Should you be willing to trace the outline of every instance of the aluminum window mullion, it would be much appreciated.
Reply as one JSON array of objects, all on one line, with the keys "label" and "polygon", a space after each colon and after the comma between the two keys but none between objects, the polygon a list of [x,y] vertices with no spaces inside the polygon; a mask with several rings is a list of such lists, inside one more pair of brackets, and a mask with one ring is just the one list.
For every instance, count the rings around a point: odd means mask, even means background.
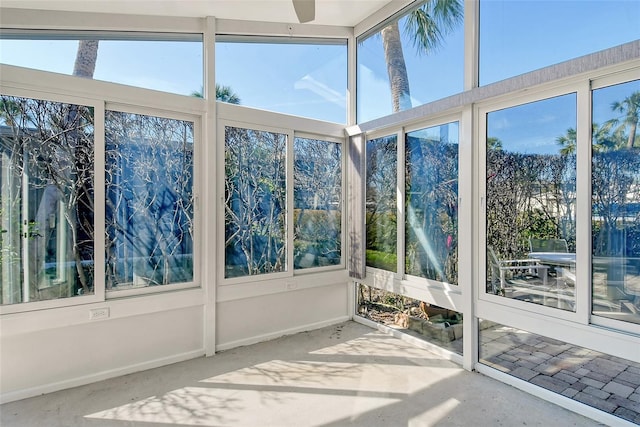
[{"label": "aluminum window mullion", "polygon": [[465,369],[472,370],[478,361],[478,323],[475,314],[475,302],[477,298],[477,293],[474,285],[478,272],[474,262],[474,243],[475,239],[474,230],[477,213],[474,182],[478,168],[474,163],[474,154],[478,153],[477,146],[474,142],[474,119],[475,115],[471,104],[462,112],[459,123],[458,185],[458,286],[461,290],[463,296],[461,305],[458,309],[467,321],[463,322],[463,365]]},{"label": "aluminum window mullion", "polygon": [[396,250],[397,256],[397,271],[396,275],[397,279],[401,280],[405,277],[406,235],[405,237],[406,229],[405,225],[406,217],[405,212],[406,190],[405,185],[406,147],[406,133],[404,128],[400,128],[397,133],[396,176],[397,182],[396,186],[397,224],[397,246]]},{"label": "aluminum window mullion", "polygon": [[577,90],[577,119],[576,128],[577,132],[576,163],[576,275],[575,297],[576,313],[579,323],[588,324],[590,319],[592,290],[591,263],[592,244],[591,206],[592,191],[591,186],[591,94],[589,81],[585,81]]},{"label": "aluminum window mullion", "polygon": [[479,2],[475,1],[465,1],[464,6],[464,90],[468,91],[473,89],[479,87],[479,8]]},{"label": "aluminum window mullion", "polygon": [[[105,183],[105,171],[106,167],[105,154],[106,143],[105,132],[106,106],[103,101],[94,108],[94,174],[95,178],[94,189],[94,254],[96,266],[106,266],[106,256],[105,252],[106,244],[106,237],[105,233],[106,225],[106,194],[105,185],[98,185],[98,183]],[[101,300],[106,300],[106,285],[105,274],[94,274],[94,293]]]},{"label": "aluminum window mullion", "polygon": [[0,28],[0,39],[17,40],[89,40],[112,41],[169,41],[202,42],[203,38],[201,33],[167,32],[115,31],[87,30],[34,30],[7,28]]},{"label": "aluminum window mullion", "polygon": [[286,170],[285,174],[286,178],[285,186],[286,190],[286,236],[285,241],[287,246],[286,251],[286,271],[288,275],[293,276],[294,268],[294,148],[295,136],[293,130],[289,130],[287,134],[286,153]]}]

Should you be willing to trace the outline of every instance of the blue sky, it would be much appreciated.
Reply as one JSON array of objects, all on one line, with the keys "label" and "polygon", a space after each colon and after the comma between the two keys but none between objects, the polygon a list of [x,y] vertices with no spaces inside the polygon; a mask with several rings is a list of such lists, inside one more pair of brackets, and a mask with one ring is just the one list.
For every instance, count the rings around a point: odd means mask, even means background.
[{"label": "blue sky", "polygon": [[[176,93],[187,94],[202,88],[202,44],[194,42],[157,41],[151,42],[105,40],[100,42],[94,78],[102,80]],[[0,40],[0,62],[67,74],[72,74],[78,44],[77,40]]]},{"label": "blue sky", "polygon": [[487,115],[487,136],[498,138],[502,143],[503,150],[513,152],[532,154],[558,154],[560,147],[556,142],[556,138],[565,134],[569,128],[576,129],[576,95],[574,93],[565,95],[492,112]]},{"label": "blue sky", "polygon": [[[488,83],[588,53],[640,38],[640,0],[553,0],[481,0],[480,69],[481,83]],[[332,45],[288,45],[286,49],[268,44],[241,44],[219,43],[217,47],[216,77],[219,83],[230,86],[239,96],[244,105],[342,123],[346,121],[346,47]],[[101,41],[95,78],[187,95],[202,88],[202,51],[200,43],[178,42]],[[405,53],[413,105],[417,106],[461,91],[463,87],[463,36],[462,26],[448,36],[441,48],[429,55],[417,56],[405,34]],[[391,98],[380,36],[372,36],[358,48],[359,114],[362,122],[391,113]],[[0,41],[0,62],[70,74],[72,70],[77,46],[76,41]]]},{"label": "blue sky", "polygon": [[[533,154],[558,154],[561,147],[556,141],[557,137],[565,135],[569,128],[576,129],[576,95],[572,93],[492,112],[488,114],[487,131],[487,136],[499,138],[502,142],[504,150],[515,152]],[[621,101],[628,97],[631,93],[640,91],[640,80],[634,81],[598,89],[593,92],[592,113],[594,123],[601,125],[610,119],[622,119],[621,113],[613,111],[611,107],[612,103]]]},{"label": "blue sky", "polygon": [[[412,106],[418,106],[457,93],[462,92],[464,80],[464,37],[462,25],[447,36],[445,41],[440,48],[427,55],[418,55],[411,41],[411,36],[404,31],[404,20],[400,20],[400,29],[403,40],[403,51],[409,79]],[[358,120],[362,122],[393,113],[386,63],[380,34],[369,37],[358,45]]]},{"label": "blue sky", "polygon": [[620,102],[634,92],[640,92],[640,80],[636,80],[634,81],[594,90],[593,95],[593,122],[600,125],[611,119],[620,118],[620,112],[612,112],[611,104],[616,101]]},{"label": "blue sky", "polygon": [[539,68],[631,41],[640,39],[640,1],[636,0],[491,0],[481,0],[480,5],[480,83],[483,85]]},{"label": "blue sky", "polygon": [[291,44],[281,45],[265,43],[238,43],[218,42],[216,46],[216,80],[219,84],[231,87],[240,98],[242,104],[280,112],[342,123],[346,123],[347,67],[346,44]]}]

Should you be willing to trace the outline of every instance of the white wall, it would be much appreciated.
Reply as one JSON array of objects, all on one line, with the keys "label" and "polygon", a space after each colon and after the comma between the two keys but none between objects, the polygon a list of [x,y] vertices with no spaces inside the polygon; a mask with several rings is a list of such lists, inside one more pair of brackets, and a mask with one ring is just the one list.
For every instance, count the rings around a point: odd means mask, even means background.
[{"label": "white wall", "polygon": [[[204,292],[198,288],[162,294],[141,296],[77,306],[10,314],[0,317],[0,402],[7,402],[80,385],[197,357],[204,355]],[[221,292],[224,301],[217,303],[216,335],[218,351],[341,322],[350,318],[349,289],[344,270],[330,273],[317,273],[283,281],[276,280],[247,284],[254,289],[253,296],[238,297],[233,289]],[[109,308],[109,319],[90,320],[90,309]]]},{"label": "white wall", "polygon": [[[348,294],[348,288],[346,280],[318,287],[311,287],[221,302],[217,304],[216,334],[217,340],[216,348],[218,351],[266,340],[280,336],[297,332],[314,329],[343,321],[349,319]],[[289,283],[303,282],[304,278]]]},{"label": "white wall", "polygon": [[[0,320],[0,373],[1,402],[6,402],[146,369],[203,355],[203,321],[202,290],[197,289],[169,294],[138,297],[87,305],[4,315]],[[90,308],[109,308],[109,319],[91,320],[89,316]]]},{"label": "white wall", "polygon": [[[84,384],[193,358],[204,355],[204,340],[203,293],[200,288],[163,294],[137,297],[78,306],[5,315],[0,318],[0,402],[7,402]],[[266,340],[295,332],[314,329],[349,319],[348,288],[345,272],[334,272],[331,276],[345,278],[335,283],[320,284],[310,275],[287,280],[288,285],[298,289],[285,290],[285,282],[277,293],[267,284],[262,295],[224,301],[217,304],[217,351]],[[90,309],[108,307],[110,318],[102,320],[89,320]]]}]

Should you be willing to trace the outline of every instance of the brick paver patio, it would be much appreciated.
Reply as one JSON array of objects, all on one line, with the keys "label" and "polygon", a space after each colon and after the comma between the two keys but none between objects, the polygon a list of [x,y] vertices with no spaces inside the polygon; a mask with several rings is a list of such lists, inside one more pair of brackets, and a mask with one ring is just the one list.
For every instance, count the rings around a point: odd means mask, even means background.
[{"label": "brick paver patio", "polygon": [[481,330],[480,338],[481,344],[480,358],[482,362],[494,368],[544,388],[640,425],[640,363],[619,358],[522,331],[499,325],[495,325]]}]

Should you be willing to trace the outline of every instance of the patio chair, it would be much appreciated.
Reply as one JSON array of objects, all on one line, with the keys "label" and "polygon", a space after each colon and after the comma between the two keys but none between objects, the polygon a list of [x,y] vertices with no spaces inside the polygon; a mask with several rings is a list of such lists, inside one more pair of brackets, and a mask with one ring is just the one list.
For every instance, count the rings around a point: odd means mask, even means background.
[{"label": "patio chair", "polygon": [[542,279],[542,285],[546,287],[547,283],[548,266],[541,264],[535,259],[500,260],[491,246],[487,246],[487,252],[492,273],[491,284],[493,293],[496,294],[500,293],[504,294],[507,283],[507,272],[512,276],[516,273],[520,273],[525,276],[536,277]]}]

